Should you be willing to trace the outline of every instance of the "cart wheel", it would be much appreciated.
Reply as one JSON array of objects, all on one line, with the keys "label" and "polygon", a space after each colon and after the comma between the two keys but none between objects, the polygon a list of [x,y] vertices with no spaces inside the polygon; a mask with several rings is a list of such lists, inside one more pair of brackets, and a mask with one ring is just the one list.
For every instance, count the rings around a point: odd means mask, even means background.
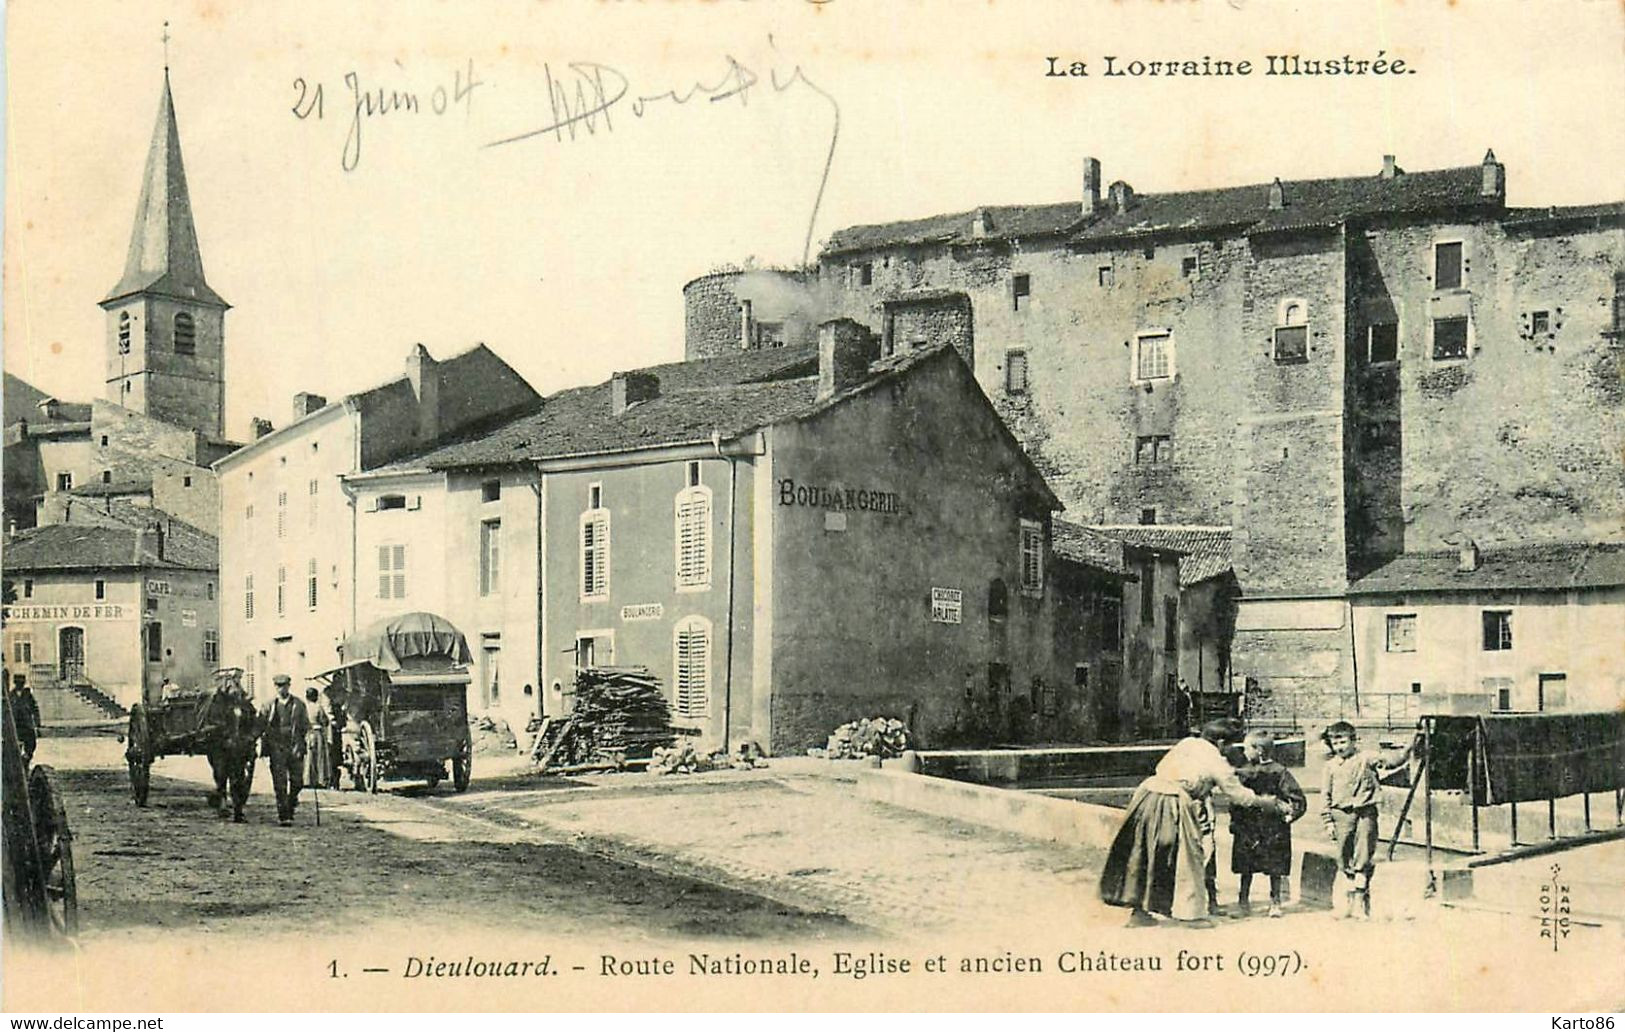
[{"label": "cart wheel", "polygon": [[368,793],[377,793],[379,775],[376,740],[369,722],[363,721],[360,726],[357,745],[358,761],[357,777],[359,782],[358,788],[363,786]]},{"label": "cart wheel", "polygon": [[459,754],[452,759],[452,774],[453,786],[456,792],[465,792],[468,788],[471,780],[472,764],[472,748],[470,739],[465,736],[461,746]]},{"label": "cart wheel", "polygon": [[36,837],[40,844],[47,910],[53,930],[59,935],[71,937],[78,933],[78,914],[75,870],[71,844],[72,838],[63,797],[56,781],[53,768],[43,765],[35,767],[30,776],[30,796],[35,812]]},{"label": "cart wheel", "polygon": [[146,806],[150,784],[150,769],[153,759],[145,709],[139,703],[131,707],[128,735],[126,741],[126,757],[134,802],[139,807]]}]

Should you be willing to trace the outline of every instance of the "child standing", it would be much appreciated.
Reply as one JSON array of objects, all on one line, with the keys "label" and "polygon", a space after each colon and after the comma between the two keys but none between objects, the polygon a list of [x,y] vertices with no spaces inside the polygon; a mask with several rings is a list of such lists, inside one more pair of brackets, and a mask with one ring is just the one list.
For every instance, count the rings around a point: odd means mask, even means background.
[{"label": "child standing", "polygon": [[1395,768],[1407,762],[1416,741],[1401,750],[1359,751],[1357,731],[1350,723],[1339,721],[1328,726],[1323,737],[1331,751],[1325,767],[1322,795],[1322,817],[1328,834],[1338,848],[1339,862],[1346,886],[1345,906],[1338,916],[1370,918],[1370,880],[1373,873],[1378,835],[1379,771]]},{"label": "child standing", "polygon": [[1236,772],[1242,784],[1257,794],[1275,796],[1291,807],[1288,812],[1255,808],[1236,808],[1231,810],[1232,852],[1232,871],[1239,876],[1238,906],[1244,912],[1250,911],[1250,891],[1253,874],[1268,874],[1270,881],[1269,918],[1281,918],[1292,862],[1291,824],[1302,816],[1307,808],[1306,796],[1290,771],[1272,758],[1274,738],[1268,731],[1255,730],[1247,733],[1242,745],[1246,764]]}]

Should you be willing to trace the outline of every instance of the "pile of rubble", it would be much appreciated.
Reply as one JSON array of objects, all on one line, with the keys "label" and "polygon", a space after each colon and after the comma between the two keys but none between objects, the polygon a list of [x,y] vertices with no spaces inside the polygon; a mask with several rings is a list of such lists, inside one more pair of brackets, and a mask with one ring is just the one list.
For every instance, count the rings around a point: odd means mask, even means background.
[{"label": "pile of rubble", "polygon": [[518,747],[517,737],[505,720],[484,715],[471,715],[469,719],[470,731],[474,752],[482,754],[499,753],[515,751]]},{"label": "pile of rubble", "polygon": [[727,769],[748,769],[767,766],[764,754],[754,743],[746,743],[741,746],[737,755],[731,756],[724,750],[718,749],[702,753],[690,743],[684,742],[669,748],[655,748],[648,770],[658,774],[695,773]]},{"label": "pile of rubble", "polygon": [[838,759],[870,757],[891,758],[899,756],[913,744],[905,723],[893,718],[877,717],[862,719],[842,725],[831,734],[824,749],[809,749],[809,755]]}]

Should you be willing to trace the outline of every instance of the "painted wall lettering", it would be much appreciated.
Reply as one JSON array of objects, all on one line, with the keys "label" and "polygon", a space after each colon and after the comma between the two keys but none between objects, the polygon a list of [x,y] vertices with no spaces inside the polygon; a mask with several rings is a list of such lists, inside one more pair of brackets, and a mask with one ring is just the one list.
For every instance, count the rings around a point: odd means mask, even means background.
[{"label": "painted wall lettering", "polygon": [[871,512],[886,515],[898,515],[904,513],[899,493],[876,489],[798,484],[791,478],[782,478],[779,483],[779,505],[784,506],[796,506],[841,511]]}]

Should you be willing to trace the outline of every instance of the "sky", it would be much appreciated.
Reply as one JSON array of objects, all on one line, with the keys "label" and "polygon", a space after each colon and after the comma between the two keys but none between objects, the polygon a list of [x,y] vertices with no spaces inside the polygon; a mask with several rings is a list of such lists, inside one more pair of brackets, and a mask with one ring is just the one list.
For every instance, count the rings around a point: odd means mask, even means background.
[{"label": "sky", "polygon": [[[726,263],[797,264],[836,228],[995,204],[1077,199],[1085,155],[1140,193],[1376,172],[1390,152],[1409,170],[1478,163],[1489,146],[1508,169],[1508,202],[1522,206],[1625,200],[1624,7],[1599,0],[1529,2],[1147,2],[711,0],[225,4],[224,0],[101,3],[16,0],[8,7],[4,368],[65,399],[85,400],[102,392],[103,296],[120,276],[162,83],[167,19],[170,74],[207,279],[227,300],[227,434],[244,437],[254,415],[286,423],[295,391],[337,396],[397,377],[415,341],[441,357],[485,342],[544,392],[682,356],[682,284]],[[1407,74],[1307,78],[1262,75],[1266,54],[1406,61]],[[1127,62],[1213,58],[1255,62],[1250,77],[1103,76],[1106,55]],[[553,132],[543,131],[603,89],[608,112]],[[1049,56],[1086,62],[1088,77],[1046,77]]]}]

